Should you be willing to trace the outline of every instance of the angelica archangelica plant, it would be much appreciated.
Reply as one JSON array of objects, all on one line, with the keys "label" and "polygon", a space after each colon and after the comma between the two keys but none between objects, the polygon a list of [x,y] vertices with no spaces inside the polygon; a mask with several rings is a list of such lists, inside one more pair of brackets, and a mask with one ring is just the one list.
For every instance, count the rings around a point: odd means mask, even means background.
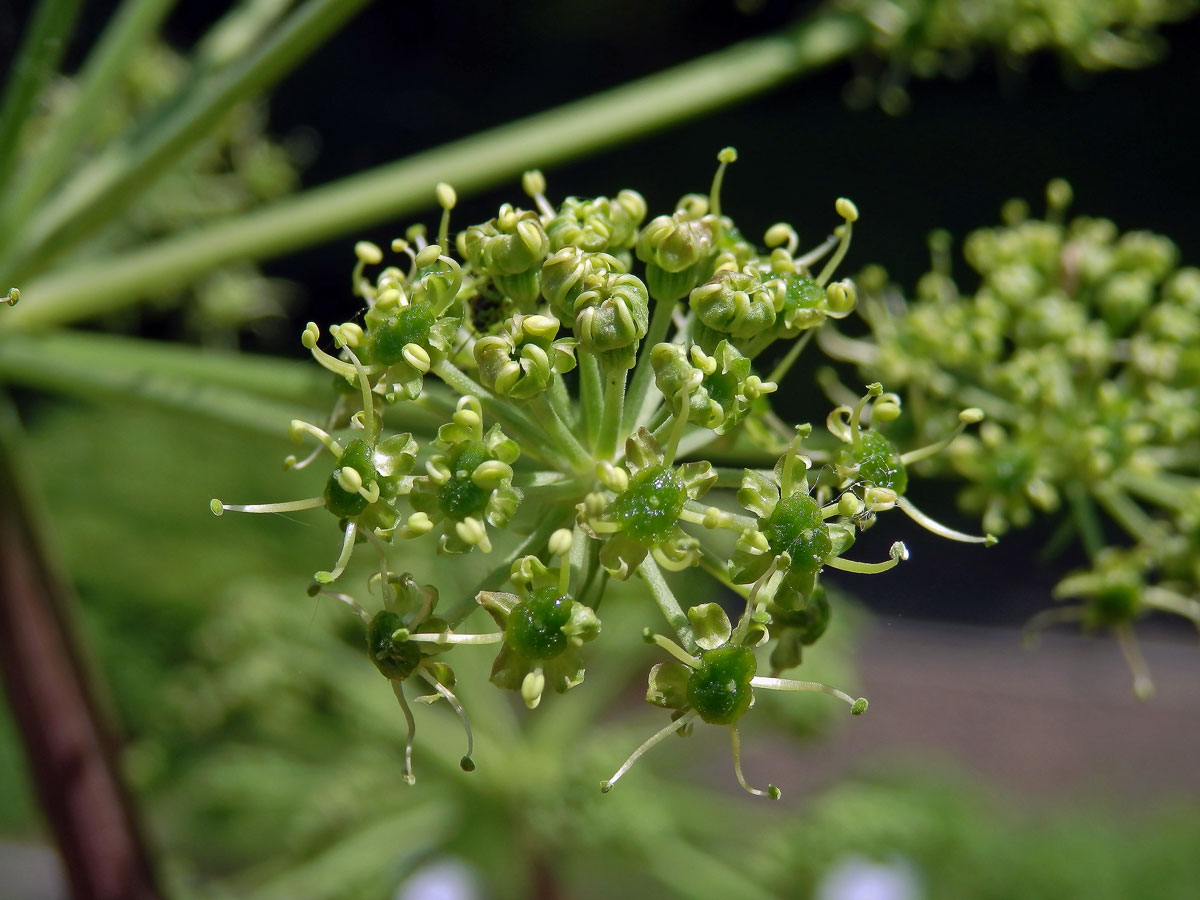
[{"label": "angelica archangelica plant", "polygon": [[[534,209],[504,204],[494,219],[450,236],[449,218],[457,197],[447,184],[435,190],[443,213],[434,243],[420,226],[393,242],[394,263],[373,243],[358,243],[352,288],[367,306],[361,316],[322,331],[310,322],[301,341],[340,387],[326,427],[295,420],[292,437],[317,441],[316,450],[289,467],[311,466],[327,449],[336,459],[322,495],[292,502],[239,505],[212,501],[212,511],[287,512],[323,507],[340,521],[343,535],[335,566],[315,573],[313,590],[343,601],[367,623],[367,652],[394,688],[410,728],[406,773],[410,777],[413,719],[400,684],[415,675],[464,716],[447,667],[432,658],[460,643],[502,643],[490,680],[537,708],[547,688],[563,694],[580,684],[602,624],[598,612],[608,582],[640,579],[672,636],[646,629],[646,638],[676,658],[651,669],[647,699],[676,715],[603,784],[607,792],[644,752],[674,732],[687,733],[695,720],[731,727],[736,778],[752,794],[779,797],[777,788],[752,789],[741,772],[739,720],[752,707],[754,690],[821,691],[843,700],[859,715],[867,703],[828,685],[781,677],[824,632],[832,611],[819,577],[826,567],[864,575],[888,571],[909,556],[899,541],[882,562],[850,558],[857,534],[894,506],[945,538],[984,542],[931,520],[906,499],[906,463],[938,452],[982,413],[965,409],[956,430],[921,449],[902,454],[877,428],[900,414],[900,398],[871,383],[861,399],[830,414],[826,446],[808,449],[812,426],[789,427],[770,409],[770,400],[815,329],[855,308],[856,286],[832,278],[848,249],[858,209],[843,197],[834,206],[843,223],[813,251],[801,253],[797,231],[785,222],[768,229],[761,253],[721,210],[721,184],[735,151],[724,149],[709,193],[685,196],[672,213],[646,221],[647,204],[637,191],[551,203],[542,173],[528,172],[522,182]],[[438,553],[496,556],[475,592],[431,619],[436,593],[393,571],[388,556],[396,541],[435,541]],[[743,601],[735,626],[716,603],[683,603],[667,579],[698,566]],[[382,593],[386,610],[371,618],[347,591],[334,592],[359,544],[366,544],[379,567],[369,583]],[[435,435],[386,432],[390,410],[412,404],[443,418]],[[481,605],[501,631],[476,635],[456,630]],[[705,457],[710,449],[754,462],[754,468],[724,469]],[[756,369],[777,341],[788,346],[766,376]],[[758,675],[757,648],[769,648],[770,675]]]},{"label": "angelica archangelica plant", "polygon": [[827,352],[910,392],[917,434],[928,438],[941,431],[962,402],[987,410],[988,418],[976,435],[960,435],[930,467],[951,470],[966,482],[959,499],[966,509],[982,514],[984,527],[997,533],[1029,524],[1036,514],[1065,513],[1055,544],[1078,538],[1092,562],[1089,569],[1068,575],[1055,589],[1055,598],[1079,600],[1034,616],[1027,629],[1029,636],[1047,626],[1070,623],[1113,631],[1128,662],[1138,696],[1149,697],[1154,687],[1134,636],[1133,623],[1154,610],[1183,616],[1200,628],[1200,304],[1200,269],[1178,265],[1179,249],[1166,237],[1139,231],[1121,233],[1110,220],[1065,217],[1073,192],[1059,179],[1047,186],[1045,220],[1032,219],[1024,201],[1010,201],[1003,210],[1004,226],[976,231],[965,240],[964,256],[980,278],[974,293],[960,290],[950,275],[950,237],[941,231],[932,235],[933,269],[922,278],[911,301],[901,299],[878,270],[865,277],[861,313],[872,330],[869,342],[826,330],[818,338]]}]

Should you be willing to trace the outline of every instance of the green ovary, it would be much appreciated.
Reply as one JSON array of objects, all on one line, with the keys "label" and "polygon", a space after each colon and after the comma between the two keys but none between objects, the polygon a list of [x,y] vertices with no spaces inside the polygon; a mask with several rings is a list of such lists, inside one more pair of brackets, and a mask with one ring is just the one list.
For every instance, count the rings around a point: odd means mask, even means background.
[{"label": "green ovary", "polygon": [[[338,482],[335,474],[331,474],[323,493],[327,510],[339,518],[350,518],[360,514],[369,506],[368,501],[357,492],[353,493],[344,490]],[[348,444],[339,461],[339,469],[349,467],[358,472],[365,487],[377,481],[377,474],[373,460],[374,450],[365,440],[357,439]]]},{"label": "green ovary", "polygon": [[814,574],[821,568],[832,553],[832,542],[822,516],[821,507],[805,493],[795,493],[779,501],[761,529],[774,557],[786,552],[791,559],[790,571]]},{"label": "green ovary", "polygon": [[480,517],[486,509],[492,491],[480,487],[472,481],[471,474],[479,464],[489,459],[487,448],[482,442],[475,441],[462,444],[452,456],[448,464],[451,474],[450,479],[441,486],[438,495],[439,506],[443,513],[453,520],[461,521],[469,517]]},{"label": "green ovary", "polygon": [[880,433],[873,431],[860,433],[858,446],[850,448],[846,451],[851,466],[857,466],[858,479],[869,485],[893,490],[898,495],[903,495],[907,486],[907,473],[899,454],[893,444]]},{"label": "green ovary", "polygon": [[430,329],[435,321],[435,313],[427,304],[417,303],[399,309],[382,322],[371,331],[373,358],[385,365],[393,365],[403,361],[403,347],[412,342],[423,346],[428,343]]},{"label": "green ovary", "polygon": [[368,626],[367,643],[368,653],[373,663],[385,677],[398,681],[404,680],[415,671],[422,658],[421,648],[418,642],[409,640],[396,642],[391,635],[404,625],[398,614],[388,611],[381,611],[374,616]]},{"label": "green ovary", "polygon": [[753,699],[751,680],[757,672],[757,663],[752,651],[747,647],[728,646],[702,652],[700,667],[693,670],[688,679],[686,692],[688,702],[704,721],[713,724],[730,724],[740,718],[749,707]]},{"label": "green ovary", "polygon": [[673,469],[663,466],[652,466],[641,471],[631,479],[625,491],[616,498],[613,507],[614,514],[625,533],[643,545],[652,546],[666,541],[672,534],[687,497],[686,488]]},{"label": "green ovary", "polygon": [[509,617],[506,630],[506,639],[514,652],[529,659],[546,660],[556,657],[568,648],[569,639],[562,629],[569,621],[573,600],[568,596],[559,594],[554,587],[544,589],[515,605]]},{"label": "green ovary", "polygon": [[1111,627],[1132,621],[1141,608],[1140,593],[1136,585],[1115,585],[1104,590],[1090,598],[1087,605],[1088,621],[1092,626]]}]

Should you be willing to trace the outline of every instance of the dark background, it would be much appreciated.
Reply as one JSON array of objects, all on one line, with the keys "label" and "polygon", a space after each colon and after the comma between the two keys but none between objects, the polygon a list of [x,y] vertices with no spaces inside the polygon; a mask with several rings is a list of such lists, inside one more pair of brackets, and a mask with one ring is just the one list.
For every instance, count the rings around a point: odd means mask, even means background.
[{"label": "dark background", "polygon": [[[684,192],[707,190],[718,148],[736,144],[741,157],[726,179],[725,208],[751,236],[781,218],[793,222],[805,243],[819,242],[834,221],[833,198],[853,197],[862,214],[844,272],[878,261],[907,286],[927,268],[926,233],[946,226],[959,238],[973,228],[994,223],[1003,200],[1022,195],[1039,211],[1045,182],[1063,175],[1075,186],[1075,213],[1110,217],[1123,229],[1147,229],[1169,235],[1179,244],[1184,261],[1200,262],[1194,127],[1200,68],[1194,61],[1200,22],[1164,28],[1170,51],[1162,63],[1147,70],[1086,76],[1068,72],[1051,56],[1037,57],[1018,75],[981,56],[966,79],[911,82],[911,111],[899,118],[847,109],[840,98],[854,67],[842,63],[727,110],[578,162],[547,169],[551,199],[637,188],[648,198],[652,215],[665,210]],[[532,0],[512,4],[467,0],[442,4],[375,3],[281,84],[271,99],[271,129],[278,136],[300,135],[318,150],[302,174],[304,185],[320,184],[633,79],[784,25],[811,9],[811,5],[767,1],[756,15],[742,14],[731,0],[581,2]],[[880,559],[891,539],[905,539],[913,553],[904,577],[846,578],[841,582],[882,613],[1015,625],[1046,604],[1050,585],[1079,560],[1068,555],[1037,571],[1031,562],[1049,534],[1049,525],[1010,535],[992,550],[952,545],[911,528],[896,513],[865,536],[856,556]],[[349,314],[348,277],[354,236],[268,263],[265,270],[301,286],[296,318],[329,321]],[[186,48],[221,11],[194,0],[180,4],[165,29],[173,44]],[[457,228],[489,217],[501,201],[522,199],[516,182],[510,188],[462,199],[453,222]],[[955,514],[947,487],[920,482],[911,493],[915,502],[969,530],[972,524]],[[10,53],[30,5],[23,0],[0,8],[0,58]],[[829,405],[818,390],[790,391],[791,416],[822,421]],[[87,1],[74,54],[92,41],[115,4]],[[361,234],[384,244],[409,223],[399,222]],[[300,358],[298,341],[255,348]],[[809,385],[803,370],[794,372],[792,385]],[[537,147],[529,148],[529,165],[538,165]]]}]

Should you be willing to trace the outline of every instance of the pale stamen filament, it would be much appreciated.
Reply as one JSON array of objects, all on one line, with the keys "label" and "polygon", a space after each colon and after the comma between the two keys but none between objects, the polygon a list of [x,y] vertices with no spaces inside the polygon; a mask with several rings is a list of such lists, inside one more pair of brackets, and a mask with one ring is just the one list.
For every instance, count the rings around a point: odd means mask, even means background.
[{"label": "pale stamen filament", "polygon": [[992,535],[972,535],[958,531],[942,524],[921,511],[904,496],[896,496],[895,504],[915,522],[934,534],[944,538],[965,543],[981,543],[990,546],[996,543],[997,539]]},{"label": "pale stamen filament", "polygon": [[342,548],[333,571],[318,571],[314,576],[314,580],[322,584],[331,583],[341,576],[349,562],[354,548],[355,537],[358,531],[357,524],[348,520],[343,540]]},{"label": "pale stamen filament", "polygon": [[412,755],[416,729],[415,722],[412,712],[404,695],[401,682],[392,680],[392,689],[401,707],[405,717],[408,729],[405,748],[405,773],[403,777],[407,784],[415,784],[415,777],[412,766]]},{"label": "pale stamen filament", "polygon": [[462,722],[467,738],[467,751],[460,761],[460,767],[467,772],[474,771],[475,765],[472,759],[473,749],[473,733],[465,711],[452,691],[447,688],[421,668],[417,668],[417,674],[437,691],[451,706]]},{"label": "pale stamen filament", "polygon": [[224,511],[230,511],[250,513],[287,513],[322,507],[325,503],[324,497],[313,497],[299,500],[276,503],[235,505],[236,504],[225,504],[214,498],[210,503],[210,508],[214,515],[220,516]]},{"label": "pale stamen filament", "polygon": [[740,756],[741,743],[739,730],[735,724],[730,727],[732,749],[735,773],[739,784],[743,789],[754,796],[767,797],[771,799],[780,799],[781,793],[775,785],[769,783],[765,790],[752,787],[746,780],[743,773]]},{"label": "pale stamen filament", "polygon": [[601,791],[607,793],[616,783],[637,761],[642,755],[672,734],[683,729],[697,717],[698,713],[694,710],[690,710],[655,734],[638,747],[612,777],[601,784]]}]

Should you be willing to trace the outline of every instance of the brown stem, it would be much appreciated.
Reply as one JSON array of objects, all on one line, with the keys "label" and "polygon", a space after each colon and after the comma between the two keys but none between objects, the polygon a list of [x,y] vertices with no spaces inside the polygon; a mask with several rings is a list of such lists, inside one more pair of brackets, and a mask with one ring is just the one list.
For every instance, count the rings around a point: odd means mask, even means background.
[{"label": "brown stem", "polygon": [[96,676],[85,669],[70,624],[68,587],[56,576],[40,537],[35,508],[29,497],[28,469],[21,467],[16,446],[18,421],[6,398],[0,393],[0,665],[8,697],[25,746],[40,805],[58,843],[75,900],[155,900],[161,896],[116,762],[115,743],[104,725],[88,683]]}]

